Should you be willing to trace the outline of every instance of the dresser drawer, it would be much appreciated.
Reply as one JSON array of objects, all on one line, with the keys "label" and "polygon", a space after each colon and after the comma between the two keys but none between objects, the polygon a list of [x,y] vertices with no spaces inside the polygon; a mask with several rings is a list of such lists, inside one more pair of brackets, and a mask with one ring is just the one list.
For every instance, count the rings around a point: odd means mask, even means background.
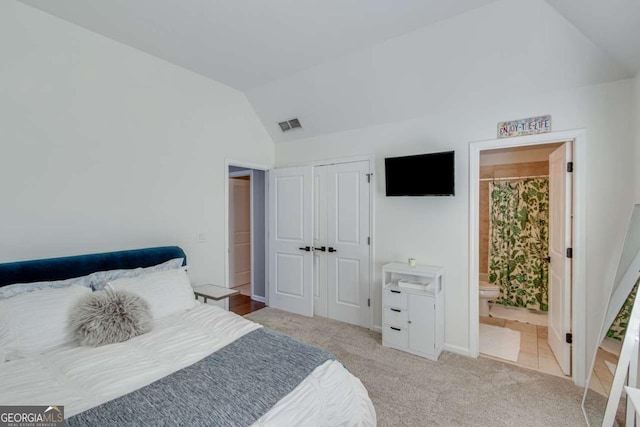
[{"label": "dresser drawer", "polygon": [[384,344],[397,347],[408,348],[408,331],[406,327],[398,327],[387,325],[383,325],[383,338]]},{"label": "dresser drawer", "polygon": [[384,307],[383,312],[383,324],[406,327],[408,322],[408,313],[406,309],[397,308],[393,307]]},{"label": "dresser drawer", "polygon": [[391,289],[385,289],[383,295],[383,306],[395,307],[396,308],[407,309],[407,294],[403,291]]}]

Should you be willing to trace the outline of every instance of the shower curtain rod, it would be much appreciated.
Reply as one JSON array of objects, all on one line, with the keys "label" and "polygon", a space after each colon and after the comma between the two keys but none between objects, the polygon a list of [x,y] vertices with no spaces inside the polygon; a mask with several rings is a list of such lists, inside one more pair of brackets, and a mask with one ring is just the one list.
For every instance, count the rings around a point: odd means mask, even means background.
[{"label": "shower curtain rod", "polygon": [[492,178],[483,178],[479,179],[480,182],[487,181],[500,181],[513,180],[522,179],[543,178],[547,178],[550,176],[548,175],[537,175],[535,176],[530,176],[512,177]]}]

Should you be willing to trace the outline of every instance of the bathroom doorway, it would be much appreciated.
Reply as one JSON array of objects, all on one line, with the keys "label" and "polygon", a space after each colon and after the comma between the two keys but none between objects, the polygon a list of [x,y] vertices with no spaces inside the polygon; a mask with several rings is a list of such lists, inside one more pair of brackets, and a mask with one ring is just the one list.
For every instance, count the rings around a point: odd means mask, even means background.
[{"label": "bathroom doorway", "polygon": [[566,143],[551,144],[493,149],[480,151],[479,206],[478,276],[480,291],[479,311],[480,315],[480,354],[509,361],[519,365],[560,376],[565,374],[548,342],[549,312],[549,279],[550,189],[550,156]]},{"label": "bathroom doorway", "polygon": [[478,231],[474,256],[478,285],[478,346],[479,353],[559,376],[570,376],[572,367],[571,340],[572,291],[571,265],[573,188],[572,165],[573,140],[539,144],[525,144],[510,147],[501,144],[477,152],[477,182],[474,213]]}]

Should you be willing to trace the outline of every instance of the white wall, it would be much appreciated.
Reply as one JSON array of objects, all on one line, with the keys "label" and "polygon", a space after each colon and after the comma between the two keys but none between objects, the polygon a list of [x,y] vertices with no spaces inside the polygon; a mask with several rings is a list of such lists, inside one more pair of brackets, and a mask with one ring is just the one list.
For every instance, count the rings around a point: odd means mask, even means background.
[{"label": "white wall", "polygon": [[[490,97],[480,103],[460,105],[455,110],[426,116],[419,119],[330,134],[293,142],[276,143],[277,165],[284,165],[322,159],[371,154],[376,156],[376,212],[375,235],[376,291],[374,295],[375,323],[380,325],[380,270],[383,263],[415,257],[421,263],[444,266],[446,273],[446,344],[463,351],[469,348],[468,323],[469,304],[478,304],[468,299],[468,209],[468,169],[468,142],[496,138],[496,126],[499,121],[551,113],[554,130],[587,128],[587,217],[587,284],[575,284],[587,287],[588,349],[595,348],[595,337],[598,333],[614,272],[633,197],[630,184],[634,178],[633,149],[633,131],[630,121],[633,80],[623,81],[529,97]],[[456,197],[388,198],[384,196],[384,157],[447,150],[456,149]]]},{"label": "white wall", "polygon": [[[230,88],[11,0],[0,2],[0,195],[0,262],[159,245],[181,245],[188,254],[192,281],[224,284],[224,193],[225,157],[272,165],[274,156],[273,144],[243,94]],[[207,242],[197,242],[198,233],[205,233]]]},{"label": "white wall", "polygon": [[635,77],[635,101],[634,110],[635,114],[633,121],[635,124],[635,131],[636,135],[635,144],[635,165],[634,169],[636,173],[635,177],[636,199],[636,203],[640,203],[640,72]]}]

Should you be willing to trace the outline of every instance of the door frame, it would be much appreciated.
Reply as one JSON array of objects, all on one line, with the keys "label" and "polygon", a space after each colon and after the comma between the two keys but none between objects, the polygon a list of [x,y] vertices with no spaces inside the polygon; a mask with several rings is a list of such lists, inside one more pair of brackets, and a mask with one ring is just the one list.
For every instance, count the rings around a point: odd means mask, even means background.
[{"label": "door frame", "polygon": [[374,314],[378,308],[377,302],[381,303],[375,291],[376,287],[375,264],[375,193],[375,188],[377,184],[376,173],[375,155],[362,155],[349,157],[310,161],[287,164],[275,166],[279,168],[301,166],[324,166],[342,163],[350,163],[364,161],[369,161],[369,172],[371,175],[371,184],[369,187],[369,234],[371,241],[369,248],[370,265],[369,270],[369,296],[371,303],[369,317],[369,329],[381,332],[381,326],[376,327],[374,321],[375,319]]},{"label": "door frame", "polygon": [[[248,176],[249,178],[249,193],[250,202],[249,206],[250,214],[250,263],[251,272],[250,276],[251,296],[253,300],[255,295],[254,288],[255,280],[254,273],[255,275],[254,260],[254,184],[253,169],[245,171],[229,172],[229,181],[233,178],[238,178]],[[228,257],[230,265],[231,263],[231,248],[229,248]],[[229,264],[229,281],[231,278],[232,273]],[[228,207],[231,207],[230,203]],[[235,260],[234,262],[234,268],[235,266]]]},{"label": "door frame", "polygon": [[[230,252],[229,241],[229,186],[230,176],[229,167],[231,166],[249,169],[265,171],[265,252],[265,302],[268,306],[268,251],[267,247],[268,237],[268,214],[267,185],[269,166],[242,160],[225,159],[224,176],[223,180],[224,184],[224,235],[225,249],[224,254],[225,276],[225,287],[230,288],[229,250]],[[252,252],[251,254],[252,282],[251,286],[253,299],[254,274],[253,241],[254,239],[252,226],[251,238]],[[251,183],[251,221],[253,226],[253,184],[254,180],[252,178]],[[224,298],[224,305],[225,310],[229,310],[229,298]]]},{"label": "door frame", "polygon": [[572,174],[573,191],[572,210],[573,215],[572,236],[573,253],[571,282],[572,288],[572,308],[571,323],[573,339],[572,350],[572,378],[575,384],[583,387],[586,383],[587,374],[586,369],[586,290],[585,286],[586,272],[586,223],[585,219],[586,199],[586,129],[571,130],[509,138],[470,142],[469,149],[469,355],[475,358],[479,357],[479,255],[478,251],[479,237],[479,204],[480,152],[486,150],[548,144],[571,141],[573,145],[573,158],[574,166]]}]

